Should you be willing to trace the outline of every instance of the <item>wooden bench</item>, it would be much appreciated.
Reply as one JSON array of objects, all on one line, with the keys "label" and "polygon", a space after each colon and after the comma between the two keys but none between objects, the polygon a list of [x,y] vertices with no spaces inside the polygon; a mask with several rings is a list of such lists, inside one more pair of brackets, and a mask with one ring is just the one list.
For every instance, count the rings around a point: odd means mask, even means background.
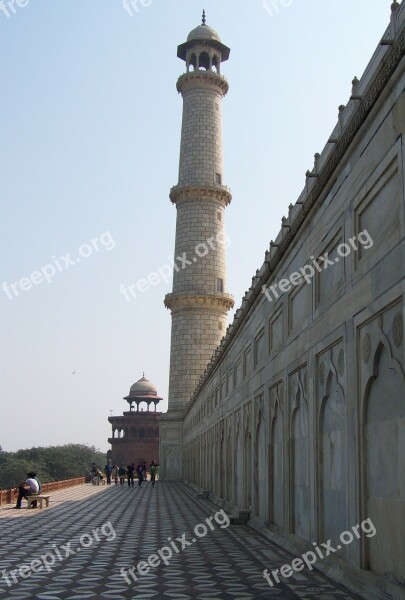
[{"label": "wooden bench", "polygon": [[49,507],[49,502],[50,496],[48,495],[32,495],[27,497],[28,506],[27,509],[34,508],[32,505],[35,501],[39,503],[39,508],[42,509],[43,507],[43,502],[45,501],[46,508],[47,507]]}]

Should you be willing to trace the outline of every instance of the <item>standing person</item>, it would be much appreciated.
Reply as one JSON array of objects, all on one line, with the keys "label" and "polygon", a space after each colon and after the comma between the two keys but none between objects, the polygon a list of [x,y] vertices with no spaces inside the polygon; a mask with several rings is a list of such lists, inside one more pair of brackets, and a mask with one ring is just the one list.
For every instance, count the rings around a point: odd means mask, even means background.
[{"label": "standing person", "polygon": [[151,478],[152,486],[154,486],[156,478],[156,475],[157,467],[153,459],[152,461],[149,468]]},{"label": "standing person", "polygon": [[118,469],[118,474],[120,483],[120,487],[121,486],[125,485],[125,479],[127,472],[127,470],[123,464],[122,463]]},{"label": "standing person", "polygon": [[144,461],[142,467],[142,472],[143,480],[146,481],[147,481],[147,468],[146,461]]},{"label": "standing person", "polygon": [[138,476],[138,484],[139,488],[142,484],[143,480],[143,465],[139,463],[136,468]]},{"label": "standing person", "polygon": [[110,485],[111,483],[111,476],[113,469],[113,467],[111,463],[111,459],[108,459],[107,464],[104,469],[106,477],[107,484]]},{"label": "standing person", "polygon": [[131,463],[131,464],[127,466],[127,476],[128,486],[134,486],[134,476],[135,468],[134,463]]},{"label": "standing person", "polygon": [[111,477],[114,481],[116,486],[118,483],[118,467],[115,465],[113,465],[111,476]]},{"label": "standing person", "polygon": [[[18,489],[19,493],[18,494],[17,502],[15,508],[17,509],[21,509],[22,498],[26,498],[33,495],[38,495],[40,490],[40,485],[36,478],[36,473],[34,472],[27,473],[27,477],[26,481],[21,484]],[[37,502],[33,502],[31,506],[35,507],[37,506]]]}]

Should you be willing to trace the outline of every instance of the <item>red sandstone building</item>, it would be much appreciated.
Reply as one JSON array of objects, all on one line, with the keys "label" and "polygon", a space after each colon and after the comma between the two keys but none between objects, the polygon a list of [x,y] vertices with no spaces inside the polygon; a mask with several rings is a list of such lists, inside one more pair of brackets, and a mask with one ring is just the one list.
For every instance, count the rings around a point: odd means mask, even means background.
[{"label": "red sandstone building", "polygon": [[[111,446],[111,452],[110,456],[113,464],[117,465],[134,463],[136,464],[146,462],[148,468],[153,459],[158,465],[159,461],[159,421],[162,413],[156,411],[157,404],[163,399],[157,395],[156,387],[144,376],[132,386],[128,396],[124,397],[130,407],[130,411],[124,412],[122,416],[112,416],[108,419],[112,426],[112,437],[107,439]],[[154,404],[154,410],[150,409]]]}]

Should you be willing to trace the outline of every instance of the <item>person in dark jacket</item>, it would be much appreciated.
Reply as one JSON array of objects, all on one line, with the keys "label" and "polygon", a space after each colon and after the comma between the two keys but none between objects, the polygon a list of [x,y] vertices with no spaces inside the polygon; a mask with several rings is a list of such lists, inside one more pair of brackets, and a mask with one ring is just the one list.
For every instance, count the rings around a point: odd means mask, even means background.
[{"label": "person in dark jacket", "polygon": [[104,471],[106,475],[106,480],[108,485],[112,484],[111,483],[111,476],[113,469],[113,467],[111,463],[111,459],[108,459],[107,465],[105,467]]},{"label": "person in dark jacket", "polygon": [[157,465],[156,465],[154,460],[152,460],[149,469],[151,480],[152,486],[154,486],[156,478],[157,470]]},{"label": "person in dark jacket", "polygon": [[128,486],[134,486],[134,479],[135,467],[134,463],[131,463],[131,464],[127,466],[127,476]]},{"label": "person in dark jacket", "polygon": [[138,484],[139,488],[142,484],[143,480],[143,465],[140,463],[139,463],[136,468],[138,476]]},{"label": "person in dark jacket", "polygon": [[127,470],[123,464],[121,464],[118,469],[118,473],[120,485],[121,486],[125,485],[125,479],[127,472]]}]

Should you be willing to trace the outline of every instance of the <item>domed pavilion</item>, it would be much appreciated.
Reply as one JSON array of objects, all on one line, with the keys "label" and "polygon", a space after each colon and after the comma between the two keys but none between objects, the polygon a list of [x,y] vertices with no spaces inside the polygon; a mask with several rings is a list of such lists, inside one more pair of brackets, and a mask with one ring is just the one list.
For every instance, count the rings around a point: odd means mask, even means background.
[{"label": "domed pavilion", "polygon": [[139,412],[140,403],[146,403],[148,412],[152,403],[155,407],[154,409],[156,413],[156,405],[163,399],[158,396],[156,388],[152,382],[151,382],[143,376],[143,377],[131,386],[129,395],[123,398],[130,404],[130,411],[134,410],[132,405],[136,404],[136,411]]},{"label": "domed pavilion", "polygon": [[107,439],[111,445],[111,455],[112,463],[116,465],[122,464],[126,466],[132,462],[136,464],[146,461],[148,467],[153,459],[157,464],[159,460],[159,420],[162,413],[157,411],[157,406],[162,399],[158,394],[155,385],[143,375],[142,378],[135,382],[131,387],[128,395],[122,398],[128,402],[130,410],[125,412],[120,416],[110,416],[108,420],[112,426],[112,437]]}]

